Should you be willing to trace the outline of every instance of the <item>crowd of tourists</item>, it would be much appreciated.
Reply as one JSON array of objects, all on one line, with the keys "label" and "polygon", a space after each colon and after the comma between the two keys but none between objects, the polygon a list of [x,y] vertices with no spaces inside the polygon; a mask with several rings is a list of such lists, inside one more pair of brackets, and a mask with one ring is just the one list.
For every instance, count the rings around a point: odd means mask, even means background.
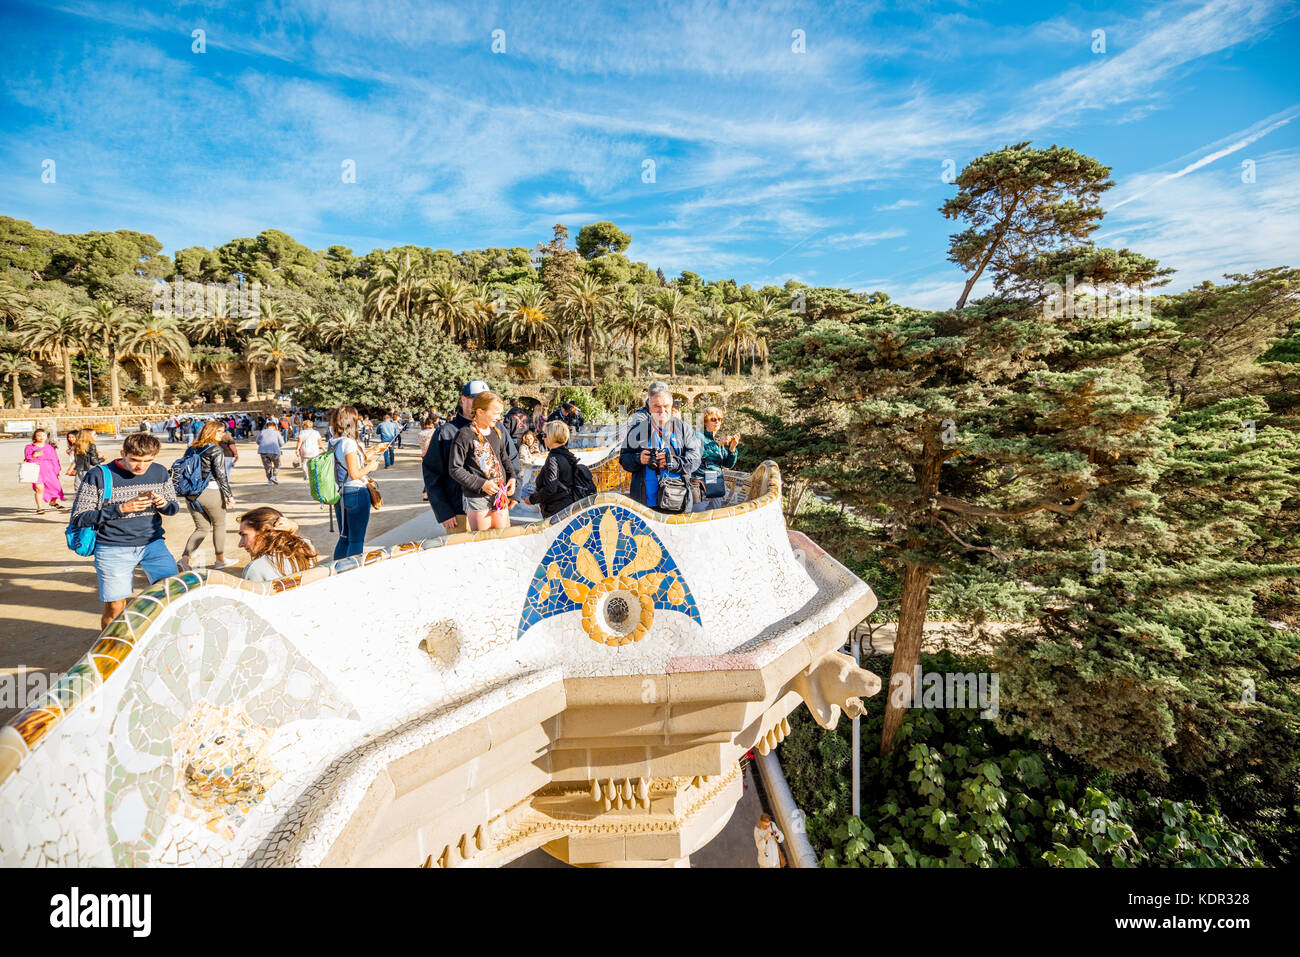
[{"label": "crowd of tourists", "polygon": [[[573,434],[586,423],[578,404],[564,401],[548,415],[507,403],[481,379],[464,384],[457,408],[442,414],[432,407],[421,413],[386,411],[375,421],[347,404],[330,410],[294,409],[285,414],[168,419],[125,436],[119,457],[107,462],[99,454],[93,429],[74,430],[66,436],[67,469],[46,430],[36,429],[25,449],[20,479],[31,483],[38,513],[47,506],[65,511],[62,475],[76,477],[67,538],[80,554],[93,555],[105,625],[122,610],[139,567],[151,582],[194,567],[197,550],[211,537],[216,569],[229,567],[226,551],[227,514],[236,504],[231,478],[243,442],[255,443],[268,485],[278,485],[286,449],[292,449],[294,470],[301,469],[316,500],[332,507],[339,534],[332,555],[335,561],[362,553],[372,510],[382,502],[371,474],[393,465],[406,430],[417,424],[425,499],[447,533],[509,528],[511,509],[520,503],[535,506],[545,519],[597,493],[593,474],[568,447]],[[723,411],[713,406],[703,412],[703,428],[697,431],[683,419],[667,384],[657,381],[627,423],[618,462],[631,476],[630,497],[666,515],[721,507],[727,497],[723,471],[735,466],[740,436],[722,434]],[[251,559],[243,574],[249,580],[268,581],[306,570],[319,562],[315,549],[293,521],[273,507],[259,506],[238,516],[239,545]],[[165,545],[162,517],[176,514],[184,502],[195,526],[176,559]],[[530,486],[525,489],[520,450],[546,456]],[[163,434],[186,447],[169,468],[159,461]]]}]

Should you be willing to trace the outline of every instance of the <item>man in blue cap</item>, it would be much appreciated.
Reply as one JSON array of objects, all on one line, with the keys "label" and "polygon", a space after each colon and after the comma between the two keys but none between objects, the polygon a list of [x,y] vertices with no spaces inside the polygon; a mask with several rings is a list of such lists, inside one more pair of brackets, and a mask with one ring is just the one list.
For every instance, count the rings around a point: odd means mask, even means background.
[{"label": "man in blue cap", "polygon": [[[454,417],[442,423],[431,438],[422,460],[423,477],[429,503],[438,520],[449,533],[468,530],[461,486],[450,476],[448,467],[453,443],[460,430],[471,423],[472,401],[475,396],[490,389],[483,380],[474,380],[465,384],[461,391],[459,411]],[[503,431],[505,444],[516,474],[519,474],[518,447],[507,431]]]}]

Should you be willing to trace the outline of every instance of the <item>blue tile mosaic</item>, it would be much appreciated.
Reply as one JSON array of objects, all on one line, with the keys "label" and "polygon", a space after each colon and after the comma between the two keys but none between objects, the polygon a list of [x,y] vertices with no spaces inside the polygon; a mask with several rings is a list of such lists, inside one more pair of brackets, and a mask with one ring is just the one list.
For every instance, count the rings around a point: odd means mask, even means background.
[{"label": "blue tile mosaic", "polygon": [[[692,592],[663,543],[645,521],[634,512],[619,506],[606,506],[584,511],[561,529],[534,572],[520,617],[517,637],[521,637],[534,624],[559,614],[581,610],[583,604],[573,600],[564,589],[563,578],[590,587],[600,584],[612,567],[614,578],[636,560],[638,546],[634,536],[644,536],[653,541],[660,553],[658,561],[651,567],[637,569],[628,577],[635,581],[651,574],[663,574],[664,578],[652,596],[654,608],[684,614],[702,626],[701,617]],[[612,516],[618,530],[611,549],[612,561],[607,565],[601,526],[606,515]],[[600,578],[595,581],[578,571],[578,553],[587,550],[600,572]],[[673,604],[667,596],[674,583],[679,583],[684,593],[681,604]],[[587,529],[587,536],[581,545],[574,542],[574,536]],[[552,576],[549,569],[556,565],[558,575]]]}]

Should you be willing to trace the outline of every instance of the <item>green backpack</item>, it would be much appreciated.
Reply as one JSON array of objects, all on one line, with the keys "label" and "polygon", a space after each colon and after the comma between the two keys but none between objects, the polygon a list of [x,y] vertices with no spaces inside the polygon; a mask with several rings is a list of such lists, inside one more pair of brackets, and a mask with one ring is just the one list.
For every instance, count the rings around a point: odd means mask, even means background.
[{"label": "green backpack", "polygon": [[328,505],[336,504],[340,498],[340,490],[337,482],[335,466],[335,457],[332,450],[327,450],[308,460],[306,469],[311,495],[318,502]]}]

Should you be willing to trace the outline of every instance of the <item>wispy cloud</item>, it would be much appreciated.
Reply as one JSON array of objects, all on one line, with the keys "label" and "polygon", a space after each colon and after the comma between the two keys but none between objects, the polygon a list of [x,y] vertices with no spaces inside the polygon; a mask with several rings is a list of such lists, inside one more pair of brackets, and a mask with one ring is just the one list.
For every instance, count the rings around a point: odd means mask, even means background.
[{"label": "wispy cloud", "polygon": [[1160,177],[1137,192],[1120,201],[1110,205],[1109,209],[1114,210],[1142,197],[1166,183],[1194,172],[1220,159],[1238,151],[1291,122],[1297,114],[1293,113],[1284,118],[1246,135],[1225,147],[1214,151],[1172,173]]},{"label": "wispy cloud", "polygon": [[[932,212],[955,188],[939,179],[940,168],[1019,139],[1081,140],[1105,163],[1113,151],[1125,196],[1106,225],[1200,263],[1205,251],[1168,233],[1168,222],[1189,228],[1164,195],[1186,198],[1190,182],[1236,227],[1248,214],[1232,203],[1212,201],[1202,178],[1221,172],[1212,163],[1267,134],[1283,156],[1300,125],[1271,120],[1210,147],[1173,171],[1148,171],[1174,123],[1208,142],[1227,126],[1203,112],[1190,80],[1229,50],[1238,77],[1256,43],[1277,44],[1296,6],[1273,0],[1149,3],[1036,18],[1007,8],[808,4],[697,0],[672,5],[590,4],[582,7],[581,29],[552,7],[486,0],[483,4],[315,0],[139,9],[115,0],[63,0],[59,6],[1,14],[0,51],[7,68],[0,176],[11,214],[64,230],[134,228],[156,233],[171,250],[279,227],[314,245],[414,242],[442,247],[533,245],[559,220],[574,229],[600,218],[636,224],[630,255],[675,274],[683,269],[751,281],[787,270],[854,285],[869,271],[892,296],[917,295],[924,304],[951,305],[956,269],[943,261],[950,224]],[[1261,163],[1256,217],[1287,213]],[[1094,22],[1107,30],[1108,53],[1087,52]],[[40,161],[58,159],[58,184],[39,183]],[[208,54],[190,53],[190,31],[205,28]],[[344,159],[356,162],[355,184],[339,177]],[[1260,232],[1279,240],[1291,234],[1270,221]],[[492,53],[493,31],[501,30],[505,51]],[[886,241],[908,235],[906,251]]]}]

